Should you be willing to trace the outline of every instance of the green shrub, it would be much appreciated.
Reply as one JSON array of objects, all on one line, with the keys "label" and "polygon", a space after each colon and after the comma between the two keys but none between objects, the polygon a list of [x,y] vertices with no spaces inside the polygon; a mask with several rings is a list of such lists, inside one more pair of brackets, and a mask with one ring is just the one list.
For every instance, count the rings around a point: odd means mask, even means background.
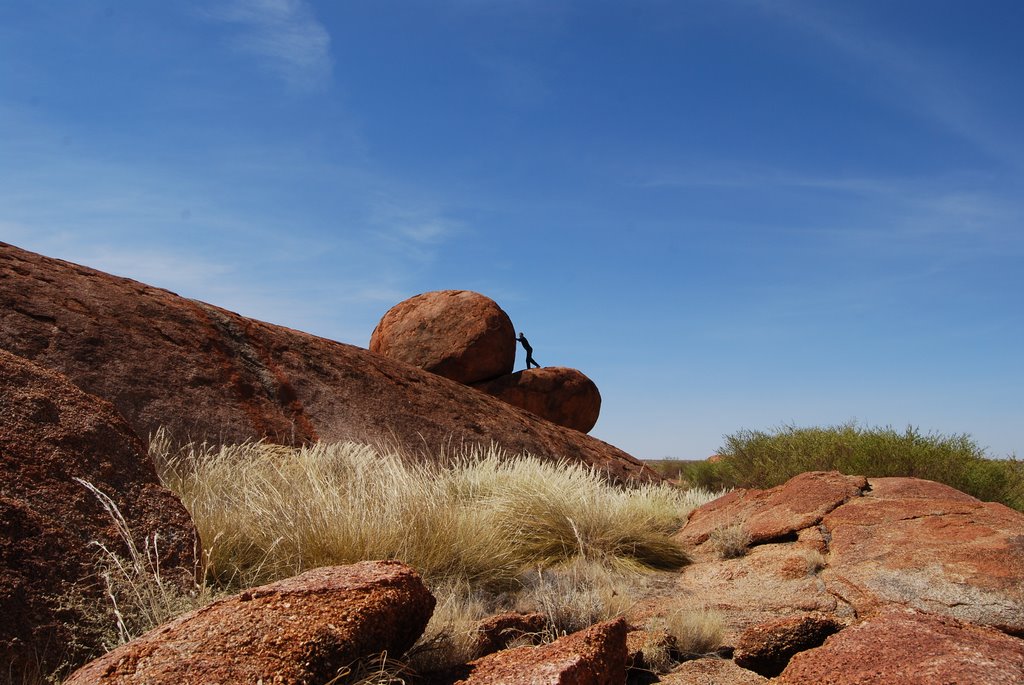
[{"label": "green shrub", "polygon": [[804,428],[784,426],[772,432],[744,430],[725,437],[725,446],[718,451],[724,457],[720,462],[697,465],[683,475],[689,484],[714,489],[725,487],[774,487],[803,472],[822,470],[837,470],[847,474],[874,477],[898,476],[915,477],[944,483],[983,500],[1000,502],[1024,511],[1024,464],[1013,458],[1002,460],[989,459],[973,439],[967,434],[946,435],[935,433],[924,434],[913,426],[899,432],[891,427],[866,428],[851,422],[837,426]]}]

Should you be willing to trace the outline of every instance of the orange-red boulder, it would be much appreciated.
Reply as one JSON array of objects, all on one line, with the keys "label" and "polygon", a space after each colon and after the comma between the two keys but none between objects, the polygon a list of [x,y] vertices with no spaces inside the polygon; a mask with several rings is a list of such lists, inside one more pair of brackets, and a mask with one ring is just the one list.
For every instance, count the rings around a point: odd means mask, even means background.
[{"label": "orange-red boulder", "polygon": [[473,383],[512,373],[516,352],[515,330],[507,314],[490,298],[475,292],[463,290],[444,290],[420,294],[397,304],[385,314],[371,335],[369,347],[371,351],[462,383]]},{"label": "orange-red boulder", "polygon": [[891,685],[934,685],[942,683],[980,685],[1015,685],[1024,682],[1024,641],[991,629],[964,623],[949,617],[937,616],[898,607],[890,607],[858,624],[833,635],[821,647],[796,654],[776,682],[782,685]]},{"label": "orange-red boulder", "polygon": [[[108,402],[85,393],[59,374],[0,349],[0,587],[0,658],[4,677],[29,680],[36,671],[52,669],[63,661],[81,658],[84,653],[67,651],[71,642],[65,623],[76,621],[76,615],[61,608],[61,597],[75,586],[85,594],[96,593],[94,567],[100,550],[91,542],[98,541],[127,558],[128,553],[111,516],[93,493],[75,479],[85,480],[109,496],[121,511],[139,549],[145,549],[145,539],[156,535],[159,565],[167,582],[190,580],[194,571],[197,536],[192,520],[176,496],[161,486],[143,443]],[[83,645],[86,651],[99,645]]]},{"label": "orange-red boulder", "polygon": [[544,367],[525,370],[481,383],[474,383],[474,387],[507,403],[526,410],[556,424],[585,433],[590,431],[596,423],[600,412],[601,396],[594,382],[577,369],[561,367]]},{"label": "orange-red boulder", "polygon": [[151,685],[190,683],[271,683],[292,684],[328,682],[357,661],[385,652],[394,658],[402,654],[420,637],[436,602],[414,570],[400,562],[384,561],[315,569],[286,580],[248,590],[178,618],[82,667],[66,681],[66,685],[147,683]]},{"label": "orange-red boulder", "polygon": [[455,445],[497,445],[512,453],[529,452],[543,458],[569,459],[592,465],[615,480],[661,480],[653,471],[629,455],[605,443],[551,423],[463,385],[370,351],[248,318],[156,288],[0,243],[0,347],[65,374],[74,384],[113,403],[139,435],[148,435],[163,425],[174,440],[205,440],[220,444],[263,438],[288,443],[347,440],[394,443],[435,458]]},{"label": "orange-red boulder", "polygon": [[621,685],[626,679],[627,650],[626,645],[627,624],[620,618],[613,621],[602,623],[539,647],[527,646],[501,651],[471,662],[469,675],[456,683],[464,685]]}]

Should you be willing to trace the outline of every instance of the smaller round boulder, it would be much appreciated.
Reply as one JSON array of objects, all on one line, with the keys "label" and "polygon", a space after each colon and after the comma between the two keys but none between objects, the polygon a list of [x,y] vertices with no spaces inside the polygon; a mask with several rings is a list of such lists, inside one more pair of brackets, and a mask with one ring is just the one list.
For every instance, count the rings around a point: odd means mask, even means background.
[{"label": "smaller round boulder", "polygon": [[397,304],[386,313],[372,333],[369,347],[371,351],[465,384],[489,380],[510,373],[514,367],[516,348],[515,332],[510,318],[493,300],[476,292],[461,290],[444,290],[421,294]]},{"label": "smaller round boulder", "polygon": [[590,431],[596,423],[600,412],[601,396],[594,382],[577,369],[561,367],[541,367],[503,376],[487,382],[472,384],[475,388],[498,398],[507,403],[528,411],[558,425],[574,429],[584,433]]}]

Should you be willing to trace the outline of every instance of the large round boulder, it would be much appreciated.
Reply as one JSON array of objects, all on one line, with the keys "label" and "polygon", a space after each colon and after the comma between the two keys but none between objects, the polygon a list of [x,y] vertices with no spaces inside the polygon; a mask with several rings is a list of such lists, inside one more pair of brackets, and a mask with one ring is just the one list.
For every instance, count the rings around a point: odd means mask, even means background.
[{"label": "large round boulder", "polygon": [[599,416],[601,404],[601,396],[594,382],[578,370],[564,367],[543,367],[525,370],[473,385],[477,389],[494,396],[509,404],[524,409],[553,423],[585,433],[593,428]]},{"label": "large round boulder", "polygon": [[493,300],[475,292],[463,290],[444,290],[421,294],[399,303],[387,312],[372,333],[369,350],[462,383],[480,382],[511,373],[514,367],[516,348],[515,332],[510,318]]}]

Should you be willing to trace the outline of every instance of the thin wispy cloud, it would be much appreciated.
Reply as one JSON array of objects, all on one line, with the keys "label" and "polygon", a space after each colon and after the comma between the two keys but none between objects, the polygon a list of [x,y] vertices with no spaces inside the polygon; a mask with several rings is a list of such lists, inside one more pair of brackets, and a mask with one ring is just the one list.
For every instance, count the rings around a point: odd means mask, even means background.
[{"label": "thin wispy cloud", "polygon": [[331,79],[332,65],[330,50],[331,39],[327,29],[316,18],[309,4],[301,0],[231,0],[205,8],[201,11],[206,17],[234,25],[238,31],[230,40],[235,49],[258,58],[264,66],[285,80],[291,86],[306,89],[322,86]]},{"label": "thin wispy cloud", "polygon": [[411,202],[404,202],[391,198],[379,200],[372,208],[368,220],[372,231],[386,247],[416,261],[429,261],[444,242],[454,236],[460,229],[460,223],[449,218],[436,208]]},{"label": "thin wispy cloud", "polygon": [[656,189],[676,189],[684,191],[716,191],[727,194],[771,193],[777,200],[781,193],[788,193],[790,207],[799,208],[808,200],[828,200],[838,217],[855,207],[858,219],[845,219],[841,227],[819,228],[824,232],[857,234],[899,236],[911,242],[929,237],[969,236],[977,240],[975,248],[1024,250],[1018,228],[1024,217],[1024,204],[1012,189],[1007,191],[991,186],[990,179],[959,175],[927,177],[814,175],[786,170],[739,165],[731,169],[727,167],[659,173],[630,184],[634,187]]},{"label": "thin wispy cloud", "polygon": [[1018,171],[1024,170],[1024,146],[1014,120],[1009,127],[983,105],[971,84],[954,75],[950,65],[942,61],[931,50],[889,33],[881,26],[873,25],[830,4],[801,2],[797,0],[743,0],[757,6],[763,13],[780,19],[814,37],[871,70],[873,76],[868,83],[883,85],[886,97],[898,106],[909,108],[919,116],[933,121],[970,142],[992,157],[1010,165]]}]

